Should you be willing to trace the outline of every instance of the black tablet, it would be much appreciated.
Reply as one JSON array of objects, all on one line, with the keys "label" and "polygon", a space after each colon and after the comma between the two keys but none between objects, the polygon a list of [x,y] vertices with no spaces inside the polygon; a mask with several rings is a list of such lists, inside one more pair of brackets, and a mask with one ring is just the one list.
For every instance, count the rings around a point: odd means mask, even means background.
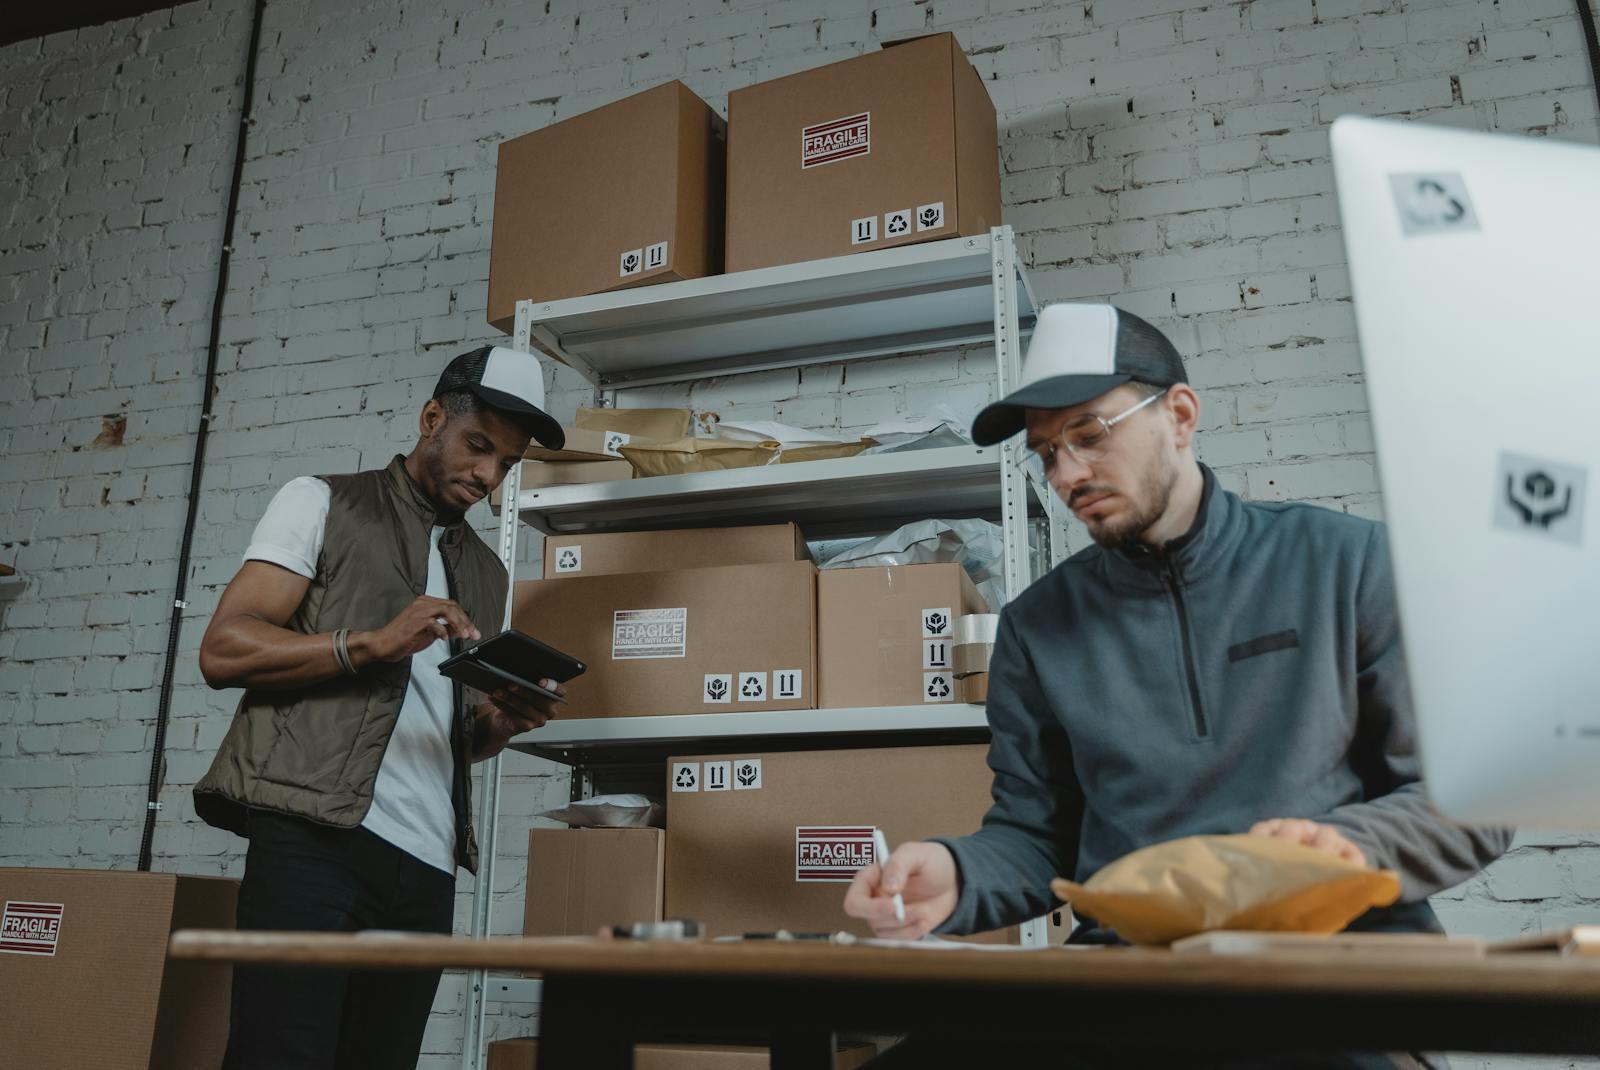
[{"label": "black tablet", "polygon": [[488,694],[512,684],[537,694],[563,701],[557,694],[539,685],[538,680],[547,679],[564,682],[582,674],[587,668],[582,662],[514,629],[507,629],[449,658],[440,665],[440,674]]}]

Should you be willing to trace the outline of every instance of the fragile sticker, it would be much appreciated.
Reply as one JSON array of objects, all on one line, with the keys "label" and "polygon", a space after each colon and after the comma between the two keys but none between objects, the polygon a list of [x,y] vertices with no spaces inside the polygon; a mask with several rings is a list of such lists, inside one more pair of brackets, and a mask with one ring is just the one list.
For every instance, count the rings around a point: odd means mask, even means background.
[{"label": "fragile sticker", "polygon": [[731,702],[733,691],[733,678],[731,674],[706,674],[704,678],[702,697],[702,702],[710,704],[726,704]]},{"label": "fragile sticker", "polygon": [[778,699],[799,699],[803,691],[803,671],[798,669],[784,670],[780,669],[773,672],[773,687],[774,697]]},{"label": "fragile sticker", "polygon": [[668,242],[659,242],[647,247],[644,251],[644,270],[654,270],[665,266],[667,262]]},{"label": "fragile sticker", "polygon": [[612,660],[626,660],[664,658],[681,658],[686,656],[687,608],[661,608],[652,609],[619,610],[614,612]]},{"label": "fragile sticker", "polygon": [[884,214],[884,234],[886,238],[892,238],[904,235],[911,231],[912,210],[908,208]]},{"label": "fragile sticker", "polygon": [[936,202],[918,207],[916,211],[916,222],[918,231],[937,229],[944,226],[945,220],[944,202]]},{"label": "fragile sticker", "polygon": [[868,154],[871,147],[871,128],[870,111],[804,127],[802,131],[802,168],[805,169]]},{"label": "fragile sticker", "polygon": [[877,216],[871,216],[852,220],[851,240],[852,246],[877,240]]},{"label": "fragile sticker", "polygon": [[30,955],[55,956],[64,913],[64,904],[35,902],[7,901],[0,919],[0,952]]},{"label": "fragile sticker", "polygon": [[697,763],[681,763],[672,764],[671,787],[672,792],[699,792],[700,786],[699,767]]},{"label": "fragile sticker", "polygon": [[758,702],[767,700],[767,674],[763,672],[740,672],[739,677],[739,685],[738,694],[740,701],[749,702]]},{"label": "fragile sticker", "polygon": [[922,621],[922,633],[924,638],[950,637],[953,620],[952,610],[948,608],[923,609],[921,617]]},{"label": "fragile sticker", "polygon": [[573,545],[559,548],[556,553],[555,566],[555,573],[567,573],[580,572],[582,568],[582,550],[581,545]]},{"label": "fragile sticker", "polygon": [[923,641],[924,652],[923,669],[951,669],[951,645],[949,639],[935,639]]},{"label": "fragile sticker", "polygon": [[731,790],[731,761],[704,762],[703,779],[703,790],[707,792]]},{"label": "fragile sticker", "polygon": [[795,838],[796,881],[804,883],[846,883],[852,880],[856,872],[874,862],[873,826],[796,826]]},{"label": "fragile sticker", "polygon": [[619,260],[619,277],[625,277],[637,274],[642,270],[643,258],[643,249],[634,249],[621,254]]},{"label": "fragile sticker", "polygon": [[949,702],[953,700],[954,692],[954,677],[952,673],[946,672],[931,672],[923,674],[923,702]]},{"label": "fragile sticker", "polygon": [[734,759],[733,766],[733,784],[734,790],[757,790],[762,788],[762,760],[758,758]]}]

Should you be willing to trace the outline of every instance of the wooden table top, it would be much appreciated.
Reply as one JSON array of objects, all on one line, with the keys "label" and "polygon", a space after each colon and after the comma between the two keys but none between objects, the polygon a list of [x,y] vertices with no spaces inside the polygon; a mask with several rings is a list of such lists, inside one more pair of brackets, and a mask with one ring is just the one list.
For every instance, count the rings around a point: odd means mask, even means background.
[{"label": "wooden table top", "polygon": [[551,976],[774,980],[946,986],[963,985],[1144,990],[1316,996],[1393,996],[1516,1000],[1533,997],[1553,1003],[1600,1004],[1600,960],[1542,952],[1466,957],[1422,951],[1373,955],[1300,951],[1247,954],[1174,953],[1146,948],[1046,949],[1006,951],[944,950],[775,942],[729,943],[500,937],[491,939],[392,933],[339,934],[181,930],[172,934],[168,951],[172,958],[378,968],[476,968],[532,971]]}]

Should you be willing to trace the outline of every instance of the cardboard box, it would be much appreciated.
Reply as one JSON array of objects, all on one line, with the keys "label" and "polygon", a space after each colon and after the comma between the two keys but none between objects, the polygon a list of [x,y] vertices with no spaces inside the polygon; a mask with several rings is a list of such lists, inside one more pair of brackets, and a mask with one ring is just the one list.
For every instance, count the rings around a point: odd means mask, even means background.
[{"label": "cardboard box", "polygon": [[166,960],[169,935],[176,928],[233,928],[238,885],[234,879],[125,871],[0,868],[0,993],[4,993],[4,1010],[0,1014],[0,1064],[31,1070],[180,1070],[219,1066],[227,1041],[231,972],[229,964]]},{"label": "cardboard box", "polygon": [[819,706],[830,709],[961,701],[953,672],[954,627],[963,614],[987,612],[985,603],[963,568],[956,562],[887,567],[829,569],[819,575]]},{"label": "cardboard box", "polygon": [[565,444],[561,450],[550,449],[532,442],[524,453],[524,460],[567,463],[574,462],[599,462],[623,460],[619,449],[630,442],[631,436],[620,431],[582,428],[564,426]]},{"label": "cardboard box", "polygon": [[799,527],[792,523],[783,524],[580,535],[548,535],[545,540],[543,576],[580,574],[591,575],[703,568],[720,566],[810,561],[810,553]]},{"label": "cardboard box", "polygon": [[537,828],[530,830],[523,934],[529,936],[592,935],[603,926],[661,920],[665,843],[662,830],[653,828],[592,828],[558,829]]},{"label": "cardboard box", "polygon": [[564,685],[569,700],[559,711],[560,718],[705,713],[815,708],[816,569],[808,561],[591,576],[562,576],[514,585],[512,626],[546,641],[588,664],[588,672]]},{"label": "cardboard box", "polygon": [[963,235],[984,234],[1002,222],[996,113],[981,79],[952,35],[944,33],[887,46],[880,51],[730,92],[729,115],[726,269],[731,272]]},{"label": "cardboard box", "polygon": [[487,313],[488,323],[510,334],[518,299],[550,301],[644,284],[710,275],[721,271],[725,123],[681,82],[674,81],[500,144],[497,168]]},{"label": "cardboard box", "polygon": [[[521,473],[521,485],[523,489],[531,488],[585,484],[629,479],[633,478],[632,466],[625,460],[608,460],[604,461],[537,461],[524,464]],[[492,507],[498,508],[503,500],[503,484],[492,491],[490,499]]]},{"label": "cardboard box", "polygon": [[[645,1044],[635,1047],[634,1070],[768,1070],[771,1063],[769,1049],[762,1047],[711,1045],[678,1045]],[[488,1047],[488,1070],[537,1070],[537,1040],[533,1038],[515,1038],[491,1043]],[[844,1044],[839,1047],[834,1064],[837,1070],[853,1070],[866,1065],[876,1052],[870,1044]]]},{"label": "cardboard box", "polygon": [[[871,857],[870,829],[880,827],[891,845],[942,835],[962,835],[976,831],[990,805],[992,776],[986,762],[986,745],[966,745],[674,757],[668,764],[665,909],[667,916],[698,919],[716,936],[757,931],[829,932],[842,930],[870,936],[868,927],[845,915],[841,904],[850,879]],[[1014,930],[987,936],[992,941],[1014,940]],[[725,781],[731,790],[711,790]]]}]

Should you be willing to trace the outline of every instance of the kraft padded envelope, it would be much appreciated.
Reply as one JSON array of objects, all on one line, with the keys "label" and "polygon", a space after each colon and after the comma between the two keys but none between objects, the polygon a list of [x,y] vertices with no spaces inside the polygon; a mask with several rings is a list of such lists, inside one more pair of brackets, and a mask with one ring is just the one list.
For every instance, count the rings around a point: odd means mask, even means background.
[{"label": "kraft padded envelope", "polygon": [[621,446],[619,451],[633,467],[637,478],[763,466],[776,460],[780,447],[776,441],[746,442],[691,437],[664,442],[636,443]]},{"label": "kraft padded envelope", "polygon": [[1090,917],[1134,944],[1164,944],[1209,930],[1239,930],[1335,933],[1369,909],[1391,905],[1399,898],[1400,882],[1394,871],[1371,869],[1306,846],[1258,835],[1195,836],[1144,848],[1106,866],[1081,885],[1057,878],[1050,887],[1079,914]]}]

